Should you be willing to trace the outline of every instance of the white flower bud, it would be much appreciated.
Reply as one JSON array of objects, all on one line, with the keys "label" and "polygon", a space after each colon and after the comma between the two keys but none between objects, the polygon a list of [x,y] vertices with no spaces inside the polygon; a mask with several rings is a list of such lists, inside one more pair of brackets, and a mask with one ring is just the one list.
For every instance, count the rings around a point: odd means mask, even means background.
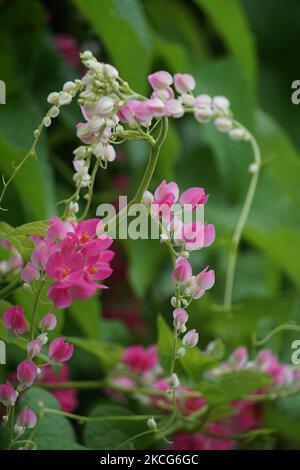
[{"label": "white flower bud", "polygon": [[181,96],[182,105],[183,103],[186,106],[193,106],[195,102],[195,97],[192,95],[187,93],[183,93]]},{"label": "white flower bud", "polygon": [[37,341],[38,341],[44,346],[48,341],[48,337],[47,333],[43,333],[39,335],[38,334]]},{"label": "white flower bud", "polygon": [[68,92],[68,93],[73,91],[74,90],[76,86],[74,82],[71,81],[67,81],[63,86],[63,91]]},{"label": "white flower bud", "polygon": [[233,125],[231,120],[226,118],[225,118],[220,117],[215,120],[215,125],[217,129],[221,132],[227,132],[231,129]]},{"label": "white flower bud", "polygon": [[259,170],[259,165],[257,163],[253,163],[251,164],[250,164],[249,168],[249,172],[253,174],[258,172]]},{"label": "white flower bud", "polygon": [[148,419],[147,422],[148,427],[153,430],[157,429],[157,424],[154,418],[152,417]]},{"label": "white flower bud", "polygon": [[179,332],[181,333],[185,333],[187,330],[187,329],[185,325],[183,325],[179,328]]},{"label": "white flower bud", "polygon": [[186,353],[186,349],[184,347],[180,347],[177,351],[176,357],[177,356],[179,358],[184,357]]},{"label": "white flower bud", "polygon": [[222,96],[215,96],[213,99],[213,106],[217,109],[215,110],[221,111],[227,113],[229,109],[230,105],[230,103],[228,99],[226,97]]},{"label": "white flower bud", "polygon": [[246,140],[247,136],[247,132],[244,129],[240,128],[233,128],[229,133],[230,138],[235,141],[237,141]]},{"label": "white flower bud", "polygon": [[93,133],[96,132],[105,124],[103,119],[97,116],[93,116],[87,123],[88,127]]},{"label": "white flower bud", "polygon": [[115,78],[119,76],[119,73],[117,69],[111,65],[109,64],[105,64],[104,67],[104,72],[107,77]]},{"label": "white flower bud", "polygon": [[5,415],[2,417],[2,421],[4,425],[5,424],[8,422],[9,418],[9,416]]},{"label": "white flower bud", "polygon": [[203,106],[195,109],[194,115],[197,121],[201,123],[207,123],[212,117],[214,113],[213,113],[212,109],[208,106]]},{"label": "white flower bud", "polygon": [[180,383],[178,377],[176,373],[173,373],[171,377],[168,379],[168,383],[171,388],[175,388],[179,387]]},{"label": "white flower bud", "polygon": [[85,157],[87,152],[87,148],[84,146],[80,146],[74,150],[73,153],[74,154],[76,159],[81,159]]},{"label": "white flower bud", "polygon": [[114,161],[116,157],[116,153],[114,147],[111,145],[105,145],[103,148],[103,155],[102,157],[104,161],[110,162]]},{"label": "white flower bud", "polygon": [[53,92],[49,94],[47,98],[48,103],[53,104],[54,104],[58,101],[59,95],[57,92]]},{"label": "white flower bud", "polygon": [[51,124],[51,118],[49,116],[45,116],[43,120],[43,123],[45,127],[49,127]]},{"label": "white flower bud", "polygon": [[56,118],[60,113],[60,111],[58,107],[56,106],[52,106],[54,107],[50,108],[49,112],[49,116],[52,118]]},{"label": "white flower bud", "polygon": [[100,142],[96,144],[93,150],[93,154],[98,158],[102,157],[104,152],[104,147],[102,143]]},{"label": "white flower bud", "polygon": [[14,432],[17,438],[18,437],[19,437],[23,435],[25,431],[25,427],[21,426],[18,426],[17,423],[14,427]]},{"label": "white flower bud", "polygon": [[195,104],[196,108],[200,108],[204,106],[210,106],[212,102],[212,97],[206,94],[200,94],[202,95],[198,95],[195,99]]},{"label": "white flower bud", "polygon": [[69,212],[74,214],[79,212],[79,204],[76,202],[71,202],[69,205],[68,210]]},{"label": "white flower bud", "polygon": [[23,288],[26,292],[33,293],[33,291],[31,285],[28,283],[24,283],[23,286]]},{"label": "white flower bud", "polygon": [[145,191],[143,197],[143,201],[144,205],[148,208],[150,208],[152,203],[153,203],[154,199],[154,198],[153,194],[149,191]]},{"label": "white flower bud", "polygon": [[80,54],[81,60],[84,61],[88,60],[93,59],[93,55],[91,51],[87,50],[85,51],[84,52]]},{"label": "white flower bud", "polygon": [[176,296],[173,296],[171,299],[171,304],[175,309],[177,306],[177,300]]},{"label": "white flower bud", "polygon": [[114,103],[112,99],[108,97],[105,96],[101,98],[100,99],[97,104],[94,112],[100,116],[105,117],[109,116],[112,112],[114,108]]},{"label": "white flower bud", "polygon": [[68,93],[63,91],[59,93],[59,97],[58,100],[60,105],[66,105],[72,102],[72,96]]}]

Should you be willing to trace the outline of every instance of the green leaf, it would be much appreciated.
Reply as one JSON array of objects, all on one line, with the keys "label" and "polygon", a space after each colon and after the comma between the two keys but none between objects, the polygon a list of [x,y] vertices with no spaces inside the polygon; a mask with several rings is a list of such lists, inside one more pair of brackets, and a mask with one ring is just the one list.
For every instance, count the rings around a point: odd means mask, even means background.
[{"label": "green leaf", "polygon": [[212,383],[207,382],[203,383],[196,387],[203,395],[210,405],[218,405],[232,401],[241,398],[250,393],[262,388],[270,383],[270,378],[261,372],[248,369],[250,370],[243,370],[224,373]]},{"label": "green leaf", "polygon": [[74,4],[78,7],[91,24],[97,34],[100,38],[109,54],[113,63],[119,70],[123,78],[129,82],[130,86],[140,92],[144,92],[147,84],[146,77],[149,72],[152,56],[152,49],[151,38],[141,5],[138,0],[88,0],[73,0]]},{"label": "green leaf", "polygon": [[75,321],[80,328],[84,335],[91,338],[98,339],[100,335],[101,331],[101,305],[98,298],[94,297],[83,301],[85,302],[74,300],[72,303],[69,314]]},{"label": "green leaf", "polygon": [[253,82],[256,78],[256,74],[257,70],[255,45],[253,36],[248,26],[246,18],[238,0],[194,0],[197,5],[203,10],[222,39],[229,51],[241,65],[247,75]]},{"label": "green leaf", "polygon": [[[141,430],[147,430],[145,423],[138,427],[136,421],[126,420],[106,420],[88,423],[85,427],[84,434],[84,439],[87,447],[99,450],[115,449],[119,447],[121,443],[125,441],[129,438],[139,433],[139,427]],[[102,405],[102,404],[95,407],[92,411],[90,416],[95,417],[99,416],[104,418],[108,416],[130,416],[135,417],[135,415],[127,408],[119,406],[107,405]],[[122,449],[133,449],[133,443],[130,443],[122,447]]]},{"label": "green leaf", "polygon": [[[41,420],[33,440],[37,443],[39,450],[62,450],[83,449],[83,447],[78,444],[77,445],[75,433],[71,424],[66,417],[48,414],[45,414]],[[27,406],[38,414],[40,413],[39,403],[42,402],[44,407],[59,410],[60,407],[58,402],[54,396],[43,389],[34,386],[25,393],[19,405],[19,410],[20,410]],[[30,432],[30,430],[24,435],[24,440]]]},{"label": "green leaf", "polygon": [[68,339],[71,343],[85,351],[95,356],[99,361],[104,370],[108,371],[118,363],[121,358],[122,352],[122,348],[118,345],[111,343],[105,343],[92,339],[81,338],[73,337],[68,337]]},{"label": "green leaf", "polygon": [[[153,281],[158,271],[164,256],[167,255],[167,248],[157,240],[153,239],[144,240],[140,239],[134,240],[128,239],[124,244],[129,260],[128,273],[129,280],[134,291],[138,297],[143,297]],[[149,220],[148,218],[150,228],[150,217]]]}]

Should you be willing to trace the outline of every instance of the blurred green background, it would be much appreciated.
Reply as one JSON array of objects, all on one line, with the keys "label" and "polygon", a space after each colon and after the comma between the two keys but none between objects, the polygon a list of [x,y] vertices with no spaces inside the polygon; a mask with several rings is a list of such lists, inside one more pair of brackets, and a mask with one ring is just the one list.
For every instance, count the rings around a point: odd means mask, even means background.
[{"label": "blurred green background", "polygon": [[[136,91],[148,94],[147,74],[158,69],[195,74],[198,93],[223,94],[230,99],[235,117],[253,132],[261,148],[263,167],[254,204],[243,237],[236,275],[233,311],[225,315],[216,306],[222,303],[225,265],[230,240],[249,182],[248,167],[252,158],[248,143],[235,143],[216,131],[213,125],[200,125],[190,118],[173,123],[160,157],[152,188],[163,179],[174,179],[183,190],[191,186],[203,186],[210,195],[205,218],[216,225],[217,240],[212,247],[193,256],[194,267],[199,270],[208,264],[216,270],[216,287],[192,308],[192,325],[200,330],[201,347],[214,337],[222,337],[228,352],[242,342],[252,348],[251,336],[255,331],[260,338],[280,324],[291,321],[300,322],[300,135],[298,130],[300,107],[291,103],[291,82],[300,78],[297,50],[300,27],[300,4],[298,0],[275,1],[271,0],[40,0],[1,0],[0,61],[0,79],[6,82],[8,104],[0,106],[0,169],[6,176],[11,173],[13,163],[23,156],[31,144],[33,131],[48,108],[46,99],[49,92],[60,90],[64,82],[81,76],[83,71],[79,62],[78,50],[91,49],[100,60],[111,62]],[[169,297],[172,293],[168,253],[164,246],[156,242],[128,241],[118,245],[110,293],[103,298],[104,332],[115,342],[153,342],[156,336],[155,322],[158,311],[170,319]],[[43,136],[38,147],[38,159],[27,164],[7,192],[4,205],[11,209],[0,217],[14,226],[29,221],[44,219],[60,211],[56,203],[72,192],[72,151],[79,143],[75,134],[75,124],[81,119],[78,107],[73,103]],[[100,202],[114,202],[119,194],[132,194],[143,172],[147,159],[147,146],[132,143],[121,149],[114,165],[98,176],[91,216]],[[282,400],[266,411],[266,424],[279,428],[278,446],[282,448],[300,447],[300,397]],[[300,334],[284,332],[266,343],[285,361],[290,364],[291,344]],[[116,329],[111,327],[121,320],[126,324]]]}]

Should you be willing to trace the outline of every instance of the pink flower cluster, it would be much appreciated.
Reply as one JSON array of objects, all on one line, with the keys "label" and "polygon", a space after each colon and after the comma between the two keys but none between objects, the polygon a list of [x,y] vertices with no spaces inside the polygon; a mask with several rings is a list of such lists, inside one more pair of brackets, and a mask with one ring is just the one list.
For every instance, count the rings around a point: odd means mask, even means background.
[{"label": "pink flower cluster", "polygon": [[[197,220],[203,218],[203,208],[208,200],[208,195],[206,195],[204,189],[200,187],[194,187],[187,189],[179,198],[179,190],[178,185],[174,182],[167,183],[164,179],[153,194],[149,191],[144,192],[143,202],[148,206],[153,217],[157,218],[161,217],[162,221],[168,224],[165,232],[171,235],[176,245],[186,250],[197,250],[211,245],[215,239],[215,232],[214,225],[205,223],[201,220]],[[192,217],[196,218],[194,222]],[[176,204],[178,200],[179,204]]]},{"label": "pink flower cluster", "polygon": [[[162,377],[163,372],[159,365],[156,347],[152,346],[145,348],[141,346],[131,346],[124,351],[122,362],[114,371],[110,380],[112,388],[111,395],[124,402],[124,393],[129,391],[133,392],[136,386],[143,386],[149,389],[148,398],[142,397],[143,402],[162,412],[169,412],[172,408],[172,397],[167,393],[170,387],[168,379]],[[230,450],[237,446],[238,442],[227,437],[235,434],[242,433],[261,426],[261,409],[260,404],[248,401],[238,400],[231,403],[234,411],[230,416],[215,421],[205,426],[205,431],[225,437],[212,437],[200,432],[192,433],[185,431],[179,431],[170,438],[174,442],[171,449],[178,450]],[[176,389],[176,398],[177,408],[185,417],[193,413],[205,408],[207,404],[206,400],[200,396],[193,396],[194,389],[180,384]],[[151,388],[155,392],[151,397]],[[157,395],[157,392],[162,392],[162,396]],[[135,398],[141,399],[138,393]],[[228,361],[232,363],[232,355]],[[115,392],[116,387],[119,392]]]},{"label": "pink flower cluster", "polygon": [[73,298],[83,300],[95,295],[97,289],[107,287],[97,282],[108,278],[112,272],[110,262],[115,254],[109,248],[112,243],[112,239],[104,234],[97,239],[97,229],[102,225],[98,218],[80,222],[64,222],[54,215],[49,222],[46,237],[34,237],[35,247],[31,256],[31,260],[24,268],[22,276],[25,283],[30,283],[44,275],[52,280],[48,293],[48,297],[53,303],[56,308],[66,308],[70,306]]}]

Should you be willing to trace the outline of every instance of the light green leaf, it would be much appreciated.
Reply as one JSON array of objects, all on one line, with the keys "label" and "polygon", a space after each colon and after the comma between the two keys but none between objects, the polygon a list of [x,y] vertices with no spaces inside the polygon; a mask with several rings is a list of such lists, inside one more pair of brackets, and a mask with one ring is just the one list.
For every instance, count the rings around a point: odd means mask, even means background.
[{"label": "light green leaf", "polygon": [[254,38],[248,26],[246,18],[238,0],[194,0],[197,5],[203,10],[222,39],[229,51],[241,65],[249,78],[253,81],[256,79],[256,55]]},{"label": "light green leaf", "polygon": [[82,301],[73,300],[70,310],[68,314],[73,318],[85,336],[96,339],[100,338],[101,328],[101,305],[97,297],[93,297],[82,302]]},{"label": "light green leaf", "polygon": [[136,0],[73,0],[74,4],[78,7],[91,24],[97,34],[100,38],[111,57],[112,62],[119,70],[123,78],[129,82],[130,86],[140,92],[144,92],[147,84],[146,77],[149,72],[152,56],[151,36],[149,35],[148,28],[140,2]]},{"label": "light green leaf", "polygon": [[245,370],[235,371],[222,374],[221,376],[212,383],[207,382],[195,387],[201,392],[208,403],[215,406],[238,399],[267,385],[270,383],[270,378],[258,371],[249,369]]}]

